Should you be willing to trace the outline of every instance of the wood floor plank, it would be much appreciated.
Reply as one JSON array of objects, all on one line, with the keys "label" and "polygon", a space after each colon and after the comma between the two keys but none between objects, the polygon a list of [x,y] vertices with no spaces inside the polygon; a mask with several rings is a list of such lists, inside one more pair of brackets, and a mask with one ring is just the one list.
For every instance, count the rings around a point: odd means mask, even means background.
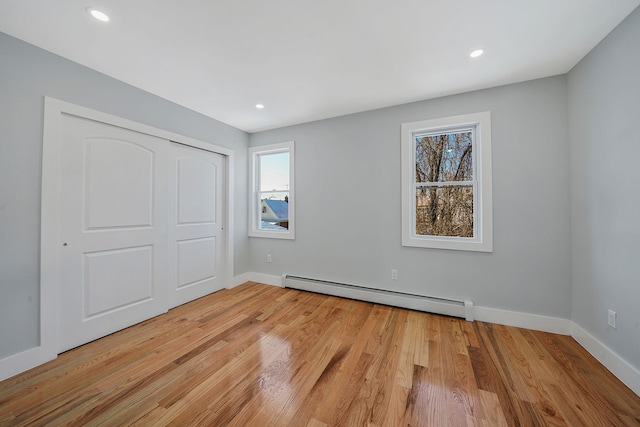
[{"label": "wood floor plank", "polygon": [[[478,322],[476,328],[484,346],[481,352],[481,356],[476,361],[483,357],[483,367],[486,371],[481,388],[490,391],[495,392],[504,411],[505,416],[509,425],[540,425],[542,422],[536,414],[531,414],[528,410],[529,406],[524,403],[529,397],[523,384],[523,379],[518,376],[518,372],[513,363],[509,361],[509,348],[504,348],[501,339],[502,335],[497,332],[500,325],[483,324]],[[480,376],[476,377],[480,382]]]},{"label": "wood floor plank", "polygon": [[483,412],[484,416],[483,420],[485,424],[497,427],[505,427],[508,425],[501,406],[496,394],[479,389],[478,394],[480,402],[483,408]]},{"label": "wood floor plank", "polygon": [[327,427],[327,424],[317,420],[318,419],[311,418],[306,425],[306,427]]},{"label": "wood floor plank", "polygon": [[[366,339],[373,325],[365,322],[371,311],[373,305],[349,300],[342,300],[350,303],[342,306],[349,313],[340,323],[333,340],[341,342],[306,397],[307,401],[318,402],[318,406],[306,405],[298,405],[294,414],[290,417],[292,421],[288,423],[293,427],[299,424],[298,419],[308,419],[314,417],[319,420],[327,419],[335,410],[339,398],[350,376],[344,373],[353,371],[353,367],[362,353]],[[361,328],[362,325],[368,325],[368,327]]]},{"label": "wood floor plank", "polygon": [[[394,395],[391,391],[398,382],[399,372],[398,366],[402,357],[409,359],[409,353],[407,350],[403,356],[404,343],[407,337],[405,332],[407,325],[407,311],[401,311],[395,323],[395,329],[391,339],[394,344],[387,348],[383,362],[377,375],[379,382],[377,391],[371,407],[370,416],[368,422],[372,424],[381,426],[384,422],[386,414],[392,405],[390,399]],[[409,387],[411,382],[407,378],[404,382]],[[396,393],[395,396],[402,398],[403,393]],[[403,371],[402,377],[409,374]]]},{"label": "wood floor plank", "polygon": [[467,360],[467,358],[460,348],[465,343],[461,338],[461,332],[457,325],[458,319],[444,318],[441,321],[442,325],[441,329],[440,358],[439,362],[442,367],[440,371],[443,390],[444,401],[449,425],[453,427],[456,426],[467,426],[467,415],[475,415],[476,409],[475,401],[472,396],[470,384],[466,367],[461,364],[461,358]]},{"label": "wood floor plank", "polygon": [[464,320],[248,282],[172,309],[167,313],[60,355],[57,359],[0,383],[0,426],[68,425],[73,426],[264,426],[422,426],[435,427],[468,426],[491,427],[516,426],[640,426],[640,399],[600,364],[571,337]]},{"label": "wood floor plank", "polygon": [[[293,321],[286,326],[292,335],[291,339],[286,341],[288,345],[286,356],[270,364],[260,373],[257,385],[259,390],[248,394],[248,399],[244,399],[242,405],[234,410],[232,415],[242,413],[239,419],[250,418],[260,406],[260,401],[253,398],[264,396],[266,390],[278,389],[278,387],[286,387],[286,384],[278,385],[286,375],[287,371],[295,368],[296,361],[289,357],[291,353],[299,355],[298,362],[303,362],[305,359],[304,355],[317,343],[315,338],[323,337],[327,339],[333,338],[331,334],[321,333],[326,326],[326,321],[333,314],[337,313],[330,306],[323,307],[318,306],[317,310],[309,314],[303,312]],[[231,421],[227,418],[230,414],[228,407],[219,409],[213,408],[218,417],[212,420],[216,424],[224,424]]]},{"label": "wood floor plank", "polygon": [[[296,375],[303,367],[307,359],[294,357],[288,357],[293,353],[299,353],[316,362],[304,367],[308,369],[315,368],[316,374],[318,368],[317,363],[328,362],[329,354],[325,347],[330,343],[336,345],[340,343],[333,343],[331,335],[316,335],[310,340],[300,341],[294,338],[291,343],[291,352],[268,366],[261,375],[260,380],[261,393],[257,395],[246,405],[241,410],[235,418],[229,422],[230,426],[258,425],[260,421],[269,426],[278,415],[284,415],[285,404],[291,402],[292,392],[299,391],[304,394],[305,390],[300,388],[302,383],[300,376]],[[337,323],[332,323],[328,328],[334,332],[337,330]],[[307,327],[319,326],[314,322],[306,322]],[[312,329],[304,329],[305,334],[313,334]],[[312,358],[319,355],[323,356],[320,361]],[[283,420],[282,425],[286,425],[287,421]],[[294,383],[299,387],[291,387]]]},{"label": "wood floor plank", "polygon": [[416,362],[415,360],[416,346],[421,348],[422,342],[422,335],[419,329],[419,323],[415,312],[408,312],[405,321],[404,330],[399,340],[400,351],[395,374],[395,382],[399,385],[408,389],[411,387],[413,378],[413,367]]},{"label": "wood floor plank", "polygon": [[428,323],[432,321],[430,316],[425,315],[424,313],[415,312],[411,311],[408,315],[409,322],[411,327],[414,328],[414,335],[413,339],[415,340],[414,349],[414,364],[415,364],[425,367],[428,365],[429,351]]},{"label": "wood floor plank", "polygon": [[336,373],[329,370],[325,380],[330,383],[326,385],[321,383],[317,390],[329,389],[322,394],[322,398],[316,400],[317,404],[314,410],[314,417],[330,425],[336,425],[338,420],[343,419],[356,393],[363,381],[371,356],[364,352],[369,338],[377,325],[375,320],[380,311],[374,309],[372,305],[366,305],[366,312],[370,314],[362,326],[358,329],[358,333],[348,350]]},{"label": "wood floor plank", "polygon": [[[345,425],[364,425],[368,423],[379,424],[384,420],[380,419],[379,411],[382,409],[387,410],[384,406],[384,386],[393,384],[394,378],[389,378],[389,371],[395,361],[396,357],[399,353],[397,343],[402,335],[398,324],[403,324],[406,313],[394,310],[386,320],[385,325],[382,329],[382,335],[374,337],[376,344],[387,351],[375,351],[371,360],[369,368],[365,375],[365,379],[356,398],[352,402]],[[378,404],[374,408],[374,403]]]}]

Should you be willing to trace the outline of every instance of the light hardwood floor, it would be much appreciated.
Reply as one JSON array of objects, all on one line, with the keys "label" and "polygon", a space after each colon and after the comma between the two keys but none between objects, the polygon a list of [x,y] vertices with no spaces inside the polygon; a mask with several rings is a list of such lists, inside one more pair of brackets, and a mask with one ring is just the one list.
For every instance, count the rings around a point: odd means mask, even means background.
[{"label": "light hardwood floor", "polygon": [[249,282],[231,290],[224,290],[174,309],[163,315],[60,355],[58,359],[0,383],[0,425],[23,425],[264,426],[566,426],[640,426],[640,398],[622,384],[570,337],[478,322],[474,322],[258,284]]}]

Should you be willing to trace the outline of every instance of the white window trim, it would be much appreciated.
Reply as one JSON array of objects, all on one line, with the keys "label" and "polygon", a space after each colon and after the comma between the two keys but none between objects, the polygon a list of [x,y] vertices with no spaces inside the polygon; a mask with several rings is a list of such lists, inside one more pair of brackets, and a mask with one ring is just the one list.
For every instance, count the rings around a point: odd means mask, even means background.
[{"label": "white window trim", "polygon": [[[249,148],[250,175],[249,208],[249,220],[248,233],[250,237],[257,237],[281,239],[295,239],[295,202],[294,145],[294,141],[253,147]],[[259,174],[257,170],[258,164],[258,157],[261,155],[282,153],[289,152],[289,197],[288,201],[289,207],[289,219],[288,230],[264,230],[259,228],[261,211],[259,192]]]},{"label": "white window trim", "polygon": [[[491,154],[491,122],[490,111],[477,113],[401,124],[402,218],[402,246],[486,252],[493,252],[492,227],[492,177]],[[474,168],[477,184],[474,188],[474,238],[438,236],[424,236],[415,234],[415,158],[414,135],[422,133],[441,131],[451,131],[469,127],[474,128],[474,139],[473,154]]]}]

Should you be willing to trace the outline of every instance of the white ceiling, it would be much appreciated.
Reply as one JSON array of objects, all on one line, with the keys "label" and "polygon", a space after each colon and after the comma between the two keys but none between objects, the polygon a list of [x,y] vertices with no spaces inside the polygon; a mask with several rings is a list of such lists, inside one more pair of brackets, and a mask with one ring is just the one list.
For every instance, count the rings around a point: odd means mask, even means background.
[{"label": "white ceiling", "polygon": [[[208,0],[0,0],[0,30],[13,36],[206,115],[249,132],[273,128],[382,107],[566,73],[638,5],[639,0]],[[87,6],[101,9],[111,17],[110,23],[97,22],[86,11]],[[469,58],[470,51],[484,47],[486,54],[476,59]],[[254,104],[263,103],[267,108],[258,111]]]}]

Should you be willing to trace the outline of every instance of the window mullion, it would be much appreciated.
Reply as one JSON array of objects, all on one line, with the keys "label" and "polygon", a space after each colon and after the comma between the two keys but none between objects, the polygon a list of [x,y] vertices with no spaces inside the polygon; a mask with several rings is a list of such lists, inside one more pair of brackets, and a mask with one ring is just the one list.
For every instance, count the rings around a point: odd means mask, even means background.
[{"label": "window mullion", "polygon": [[448,181],[444,182],[416,182],[415,185],[416,188],[423,187],[462,187],[460,186],[468,187],[477,185],[477,181]]},{"label": "window mullion", "polygon": [[273,190],[268,190],[258,191],[259,194],[267,194],[284,193],[288,193],[289,191],[289,189],[275,189]]}]

